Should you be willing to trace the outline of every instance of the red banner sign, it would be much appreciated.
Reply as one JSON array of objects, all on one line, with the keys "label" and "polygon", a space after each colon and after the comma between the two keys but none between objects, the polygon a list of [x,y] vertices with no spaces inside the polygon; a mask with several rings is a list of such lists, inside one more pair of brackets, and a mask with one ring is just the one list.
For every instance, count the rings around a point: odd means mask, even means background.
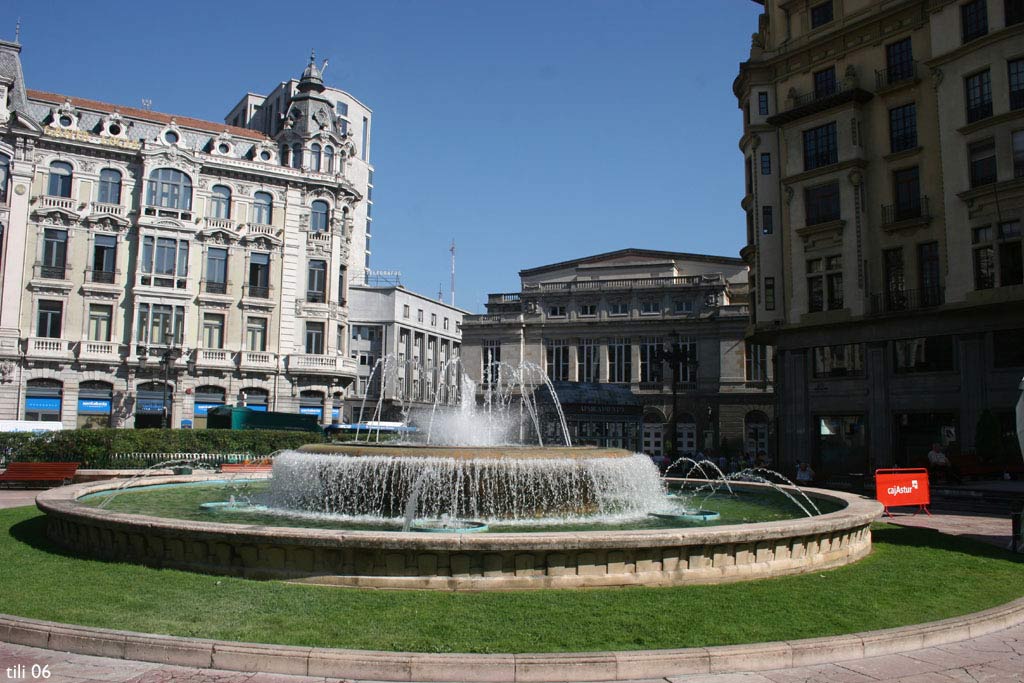
[{"label": "red banner sign", "polygon": [[879,469],[875,471],[876,493],[876,499],[884,504],[887,514],[890,507],[919,506],[927,512],[927,507],[930,503],[930,491],[928,470],[924,468],[898,468],[896,469]]}]

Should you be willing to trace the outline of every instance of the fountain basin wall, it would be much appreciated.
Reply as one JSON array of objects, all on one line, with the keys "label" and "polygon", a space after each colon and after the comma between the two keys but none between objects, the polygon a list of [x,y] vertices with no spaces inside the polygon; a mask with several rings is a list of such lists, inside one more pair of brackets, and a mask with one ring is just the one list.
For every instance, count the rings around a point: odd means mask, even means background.
[{"label": "fountain basin wall", "polygon": [[[117,488],[118,482],[96,482],[52,489],[37,496],[37,505],[48,517],[48,535],[56,544],[83,556],[169,568],[261,579],[288,579],[330,585],[361,587],[457,590],[490,590],[716,583],[807,572],[844,565],[866,556],[871,550],[870,524],[882,512],[881,504],[863,497],[831,491],[808,490],[813,497],[838,501],[846,507],[834,513],[791,520],[715,527],[639,531],[531,533],[482,535],[347,531],[208,523],[111,512],[75,502],[82,495]],[[150,478],[149,484],[200,482],[211,477],[192,476]],[[740,488],[758,488],[757,484],[743,484]]]}]

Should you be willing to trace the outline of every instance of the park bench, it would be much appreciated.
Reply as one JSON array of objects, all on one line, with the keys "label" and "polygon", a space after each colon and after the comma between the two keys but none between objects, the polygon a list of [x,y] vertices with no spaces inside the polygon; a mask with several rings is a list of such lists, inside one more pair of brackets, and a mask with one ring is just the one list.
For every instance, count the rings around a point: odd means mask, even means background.
[{"label": "park bench", "polygon": [[11,482],[20,482],[26,485],[30,483],[57,482],[59,485],[71,482],[78,468],[80,463],[70,463],[66,462],[50,463],[26,462],[14,462],[8,464],[7,468],[0,476],[0,483],[5,483],[9,486]]},{"label": "park bench", "polygon": [[249,473],[272,472],[272,463],[268,462],[260,463],[225,463],[221,465],[220,469],[222,473]]}]

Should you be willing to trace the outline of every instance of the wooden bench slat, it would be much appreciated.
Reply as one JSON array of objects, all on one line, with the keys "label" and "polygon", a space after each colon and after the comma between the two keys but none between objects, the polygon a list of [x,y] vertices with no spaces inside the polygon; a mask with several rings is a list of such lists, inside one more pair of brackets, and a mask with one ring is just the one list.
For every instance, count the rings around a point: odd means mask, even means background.
[{"label": "wooden bench slat", "polygon": [[81,463],[36,463],[14,462],[9,464],[3,474],[0,474],[0,481],[63,481],[73,478],[78,468]]}]

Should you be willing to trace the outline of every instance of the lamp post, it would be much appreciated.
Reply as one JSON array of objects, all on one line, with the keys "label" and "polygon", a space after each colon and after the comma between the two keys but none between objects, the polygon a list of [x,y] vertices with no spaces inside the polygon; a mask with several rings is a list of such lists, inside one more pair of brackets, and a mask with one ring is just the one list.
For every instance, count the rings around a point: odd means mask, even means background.
[{"label": "lamp post", "polygon": [[[182,354],[181,349],[174,347],[168,347],[158,356],[160,364],[163,370],[163,397],[161,409],[161,429],[167,429],[169,425],[168,396],[168,388],[170,376],[170,370],[172,363],[178,359]],[[154,349],[149,349],[143,346],[139,346],[139,361],[140,369],[145,369],[149,358],[149,351]]]},{"label": "lamp post", "polygon": [[679,376],[681,368],[685,366],[690,370],[695,371],[698,366],[698,360],[690,358],[688,347],[682,345],[680,333],[672,333],[674,340],[668,347],[663,347],[656,355],[656,359],[660,362],[666,362],[670,364],[672,375],[672,416],[669,423],[670,435],[672,446],[672,460],[678,455],[677,431],[678,417],[678,402]]}]

